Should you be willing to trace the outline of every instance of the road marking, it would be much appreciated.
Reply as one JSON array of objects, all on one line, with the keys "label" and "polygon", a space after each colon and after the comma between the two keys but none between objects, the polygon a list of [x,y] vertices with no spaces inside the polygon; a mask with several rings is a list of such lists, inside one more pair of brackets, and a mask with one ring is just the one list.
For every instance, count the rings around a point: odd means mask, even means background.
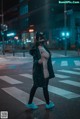
[{"label": "road marking", "polygon": [[[29,103],[28,102],[29,96],[29,94],[15,87],[8,87],[6,88],[2,88],[3,92],[4,91],[15,98],[16,99],[25,104]],[[34,100],[33,100],[37,105],[41,105],[46,103],[45,102],[35,97],[34,96]]]},{"label": "road marking", "polygon": [[55,61],[52,61],[52,65],[56,64],[55,63]]},{"label": "road marking", "polygon": [[[59,74],[55,74],[55,77],[60,78],[69,78],[71,76],[67,76]],[[26,77],[32,79],[32,75],[30,74],[18,74],[24,77]]]},{"label": "road marking", "polygon": [[64,81],[60,81],[60,82],[71,85],[75,86],[80,87],[80,82],[73,81],[67,80],[62,80]]},{"label": "road marking", "polygon": [[[67,98],[68,99],[80,97],[80,95],[77,94],[69,91],[65,90],[52,86],[49,85],[49,92],[51,92],[63,97]],[[22,76],[32,79],[32,75],[30,74],[19,74]]]},{"label": "road marking", "polygon": [[32,79],[32,75],[30,74],[26,74],[28,73],[24,74],[18,74],[21,76],[26,77]]},{"label": "road marking", "polygon": [[73,69],[80,70],[80,68],[75,68]]},{"label": "road marking", "polygon": [[0,56],[0,60],[7,60],[5,58],[1,58]]},{"label": "road marking", "polygon": [[5,58],[0,58],[0,60],[1,60]]},{"label": "road marking", "polygon": [[2,58],[0,58],[0,62],[2,63],[8,61],[6,59]]},{"label": "road marking", "polygon": [[70,76],[63,75],[59,74],[55,74],[55,77],[60,78],[69,78]]},{"label": "road marking", "polygon": [[66,55],[57,54],[59,53],[52,53],[51,57],[56,57],[56,56],[60,57],[64,57]]},{"label": "road marking", "polygon": [[7,83],[12,84],[19,84],[24,82],[22,82],[17,80],[7,76],[0,76],[0,79],[7,82]]},{"label": "road marking", "polygon": [[53,93],[68,99],[76,98],[80,97],[80,95],[66,90],[52,86],[49,85],[48,88],[49,92]]},{"label": "road marking", "polygon": [[80,75],[80,73],[78,72],[67,70],[59,70],[57,71],[62,72],[72,74]]},{"label": "road marking", "polygon": [[68,62],[66,61],[61,61],[61,66],[68,66]]},{"label": "road marking", "polygon": [[80,66],[80,61],[79,60],[75,60],[74,62],[76,66]]}]

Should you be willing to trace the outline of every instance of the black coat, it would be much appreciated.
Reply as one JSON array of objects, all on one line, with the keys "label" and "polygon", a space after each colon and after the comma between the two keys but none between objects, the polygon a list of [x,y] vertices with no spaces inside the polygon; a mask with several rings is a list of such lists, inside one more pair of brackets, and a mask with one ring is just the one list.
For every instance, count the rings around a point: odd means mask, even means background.
[{"label": "black coat", "polygon": [[38,61],[41,57],[38,47],[36,45],[32,47],[30,51],[30,53],[33,57],[33,77],[34,85],[38,87],[42,87],[46,85],[46,84],[49,85],[47,83],[49,79],[54,78],[55,77],[53,68],[51,60],[51,54],[47,47],[44,46],[44,47],[49,54],[49,58],[47,63],[48,67],[49,76],[46,80],[44,77],[43,70],[43,64],[39,64]]}]

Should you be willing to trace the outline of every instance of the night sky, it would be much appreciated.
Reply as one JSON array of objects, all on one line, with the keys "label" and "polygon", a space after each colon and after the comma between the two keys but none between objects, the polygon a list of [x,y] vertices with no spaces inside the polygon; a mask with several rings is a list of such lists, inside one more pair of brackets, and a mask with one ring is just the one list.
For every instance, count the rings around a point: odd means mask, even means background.
[{"label": "night sky", "polygon": [[[16,17],[14,16],[18,14],[17,9],[15,9],[15,7],[18,3],[19,5],[19,0],[3,0],[4,5],[3,4],[3,9],[6,16],[7,14],[10,18],[11,15],[9,13],[13,14],[13,17]],[[53,3],[51,2],[55,1],[53,2],[58,4],[58,1],[65,1],[63,0],[31,0],[29,1],[33,4],[29,7],[32,8],[33,8],[34,11],[35,7],[36,6],[40,5],[40,3],[44,3],[48,2]],[[73,9],[75,11],[80,11],[80,4],[74,4],[76,5],[72,4],[67,4],[67,11],[69,9]],[[59,7],[59,6],[55,8],[54,6],[54,9],[56,13],[59,12],[60,12]],[[0,0],[0,15],[1,13],[1,2],[2,0]],[[80,0],[68,0],[69,1],[80,1]],[[33,5],[34,3],[34,6]],[[36,4],[37,4],[38,5],[36,5]],[[42,6],[43,5],[41,5],[41,6]],[[63,6],[63,5],[62,4],[62,6]],[[33,7],[31,7],[31,6],[32,6]],[[11,9],[10,10],[10,8],[11,8]],[[13,10],[13,8],[14,8],[14,9]],[[7,12],[7,13],[6,14],[6,12]],[[1,20],[0,19],[0,21],[1,21]],[[66,0],[66,1],[67,1],[67,0]]]},{"label": "night sky", "polygon": [[[18,5],[18,1],[20,0],[3,0],[3,4],[4,2],[3,7],[4,11],[8,10],[9,8],[14,7],[17,3]],[[0,1],[0,14],[1,12],[1,0]]]},{"label": "night sky", "polygon": [[[13,7],[19,3],[19,0],[3,0],[4,5],[3,7],[5,12],[6,11],[8,10],[8,9]],[[58,1],[61,1],[59,0],[39,0],[41,1],[38,0],[37,1],[37,3],[41,2],[42,1],[51,1],[49,2],[53,1],[52,2],[54,1],[54,3],[58,3]],[[80,4],[78,4],[74,6],[77,8],[75,9],[80,8]],[[1,13],[1,2],[2,0],[0,0],[0,15]],[[80,1],[80,0],[68,0],[69,1]],[[37,0],[35,0],[31,0],[32,2],[33,3]],[[60,0],[62,1],[64,1],[64,0]],[[67,1],[67,0],[66,0],[66,1]],[[33,4],[32,4],[32,5],[33,5]]]}]

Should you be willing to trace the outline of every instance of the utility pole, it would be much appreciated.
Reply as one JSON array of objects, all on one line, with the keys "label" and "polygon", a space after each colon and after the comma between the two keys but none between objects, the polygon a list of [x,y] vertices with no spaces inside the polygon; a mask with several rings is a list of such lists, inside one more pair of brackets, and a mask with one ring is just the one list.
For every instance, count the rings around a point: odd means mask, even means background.
[{"label": "utility pole", "polygon": [[64,26],[65,36],[65,40],[64,38],[65,42],[65,46],[64,44],[65,50],[65,57],[67,54],[67,40],[66,36],[67,28],[67,12],[66,7],[66,3],[64,3]]},{"label": "utility pole", "polygon": [[[1,5],[2,17],[2,28],[4,24],[4,19],[3,6],[3,0],[1,1]],[[2,50],[3,54],[4,55],[5,55],[5,51],[4,50],[5,50],[4,45],[5,41],[4,43],[4,32],[3,27],[1,33],[2,31],[2,37],[3,47],[3,52]]]}]

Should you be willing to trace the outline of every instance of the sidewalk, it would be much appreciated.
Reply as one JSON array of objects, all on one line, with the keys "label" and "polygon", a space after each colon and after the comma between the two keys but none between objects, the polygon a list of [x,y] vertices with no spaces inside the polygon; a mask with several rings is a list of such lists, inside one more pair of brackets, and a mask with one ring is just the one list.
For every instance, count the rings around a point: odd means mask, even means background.
[{"label": "sidewalk", "polygon": [[58,55],[54,56],[55,58],[58,57],[80,57],[80,50],[79,52],[77,51],[69,51],[69,49],[66,53],[66,54],[65,56],[65,51],[63,50],[58,51],[60,50],[55,50],[50,52],[53,52],[51,53],[55,55],[56,54]]},{"label": "sidewalk", "polygon": [[[76,51],[68,51],[66,52],[66,56],[65,55],[65,51],[63,50],[51,50],[52,57],[54,58],[61,57],[62,58],[63,57],[80,57],[80,52]],[[4,58],[8,57],[19,58],[27,58],[32,56],[28,53],[30,52],[24,52],[26,53],[20,52],[16,52],[15,54],[11,53],[5,53],[5,54],[4,56],[1,52],[0,55],[0,57],[4,57]]]}]

